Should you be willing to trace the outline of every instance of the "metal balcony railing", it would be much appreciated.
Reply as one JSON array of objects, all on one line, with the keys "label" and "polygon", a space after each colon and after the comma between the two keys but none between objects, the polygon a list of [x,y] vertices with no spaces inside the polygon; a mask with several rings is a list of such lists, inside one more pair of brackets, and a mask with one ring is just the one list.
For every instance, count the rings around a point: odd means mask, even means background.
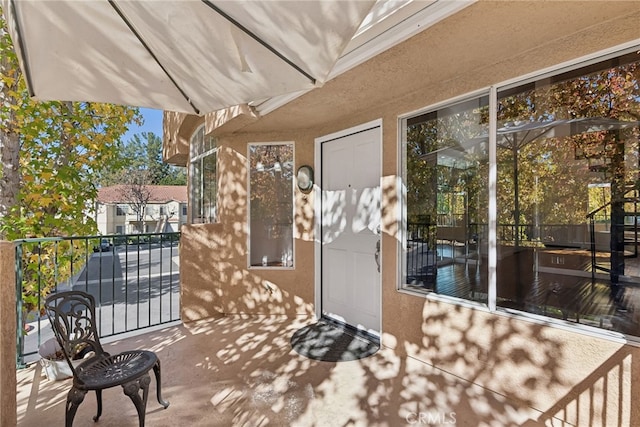
[{"label": "metal balcony railing", "polygon": [[17,343],[17,367],[25,366],[25,357],[37,355],[39,346],[53,336],[49,322],[42,310],[46,296],[52,293],[75,289],[82,290],[95,296],[100,337],[107,337],[180,320],[180,286],[178,262],[180,232],[124,235],[92,236],[79,236],[59,238],[24,239],[15,241],[16,247],[17,321],[18,326]]}]

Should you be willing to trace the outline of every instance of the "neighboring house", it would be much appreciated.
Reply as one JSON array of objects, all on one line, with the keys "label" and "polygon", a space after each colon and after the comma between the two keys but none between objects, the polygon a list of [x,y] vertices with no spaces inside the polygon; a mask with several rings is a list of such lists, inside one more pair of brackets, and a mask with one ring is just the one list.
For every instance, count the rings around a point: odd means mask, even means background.
[{"label": "neighboring house", "polygon": [[[640,116],[640,2],[435,1],[414,2],[400,13],[376,14],[336,65],[332,79],[314,90],[231,108],[201,117],[165,112],[164,160],[189,168],[189,223],[182,227],[180,257],[183,321],[227,315],[327,316],[368,331],[388,347],[454,375],[540,412],[538,420],[579,425],[640,425],[640,348],[640,275],[637,238]],[[448,384],[408,384],[398,394],[425,393]],[[389,360],[389,369],[410,371],[418,367]],[[416,411],[431,407],[416,397]],[[502,415],[491,413],[487,419],[499,423]],[[310,166],[314,173],[297,173],[303,165]]]},{"label": "neighboring house", "polygon": [[140,202],[127,197],[127,185],[122,185],[99,188],[96,206],[96,220],[100,234],[104,235],[117,234],[126,234],[172,232],[180,231],[180,226],[186,222],[187,214],[187,186],[182,186],[151,185],[142,187],[144,191],[148,191],[149,197],[143,209],[144,214],[141,218],[135,209]]}]

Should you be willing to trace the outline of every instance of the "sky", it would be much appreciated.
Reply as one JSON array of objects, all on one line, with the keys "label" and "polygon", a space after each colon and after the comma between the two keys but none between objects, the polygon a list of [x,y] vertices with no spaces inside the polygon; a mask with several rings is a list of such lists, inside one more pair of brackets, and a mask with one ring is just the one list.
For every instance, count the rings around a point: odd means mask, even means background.
[{"label": "sky", "polygon": [[146,108],[140,108],[140,111],[144,119],[144,123],[142,126],[132,125],[122,138],[123,142],[127,143],[135,134],[139,134],[143,132],[152,132],[156,135],[161,138],[163,133],[162,124],[163,111]]}]

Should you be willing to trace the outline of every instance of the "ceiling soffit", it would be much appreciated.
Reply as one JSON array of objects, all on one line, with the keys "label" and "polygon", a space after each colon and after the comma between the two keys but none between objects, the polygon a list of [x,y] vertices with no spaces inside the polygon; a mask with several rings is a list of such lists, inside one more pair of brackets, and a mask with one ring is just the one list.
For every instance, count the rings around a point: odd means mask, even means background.
[{"label": "ceiling soffit", "polygon": [[[420,0],[403,1],[395,0],[379,0],[365,19],[328,76],[327,81],[333,79],[372,58],[419,33],[476,2],[478,0],[432,0],[428,1]],[[295,92],[250,103],[260,115],[265,115],[307,93],[309,89]]]}]

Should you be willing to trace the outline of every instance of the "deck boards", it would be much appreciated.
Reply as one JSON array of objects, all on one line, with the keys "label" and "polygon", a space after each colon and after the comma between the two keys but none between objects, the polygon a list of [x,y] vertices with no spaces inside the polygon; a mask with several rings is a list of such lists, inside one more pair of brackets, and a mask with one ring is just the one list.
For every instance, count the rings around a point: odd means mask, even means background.
[{"label": "deck boards", "polygon": [[[591,276],[591,253],[585,250],[564,248],[553,248],[537,249],[527,248],[519,253],[511,253],[499,260],[497,268],[498,290],[497,306],[527,312],[633,335],[640,335],[640,260],[633,258],[625,258],[625,274],[617,284],[612,284],[606,274],[598,274],[594,281]],[[479,264],[475,259],[461,257],[445,248],[438,247],[439,254],[437,274],[426,278],[422,284],[414,283],[414,288],[430,290],[439,294],[480,302],[487,303],[487,276],[486,259],[482,259]],[[598,265],[608,267],[608,254],[600,252],[597,256]]]}]

